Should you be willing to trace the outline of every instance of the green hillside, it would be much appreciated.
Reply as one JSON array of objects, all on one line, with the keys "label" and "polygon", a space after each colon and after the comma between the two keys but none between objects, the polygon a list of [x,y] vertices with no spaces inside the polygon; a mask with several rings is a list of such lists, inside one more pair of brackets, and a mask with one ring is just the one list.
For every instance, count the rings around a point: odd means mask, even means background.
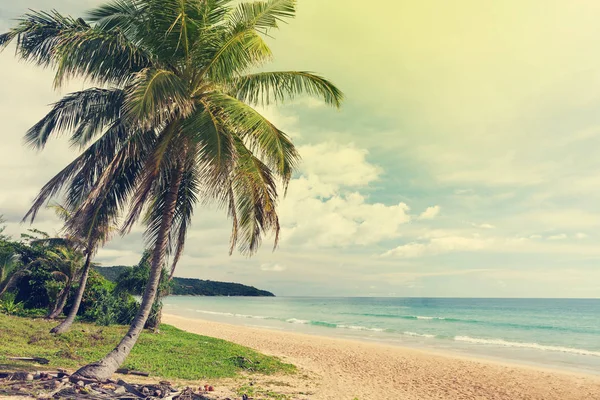
[{"label": "green hillside", "polygon": [[[265,297],[274,297],[273,293],[250,286],[237,283],[221,282],[207,280],[203,280],[191,278],[184,278],[174,277],[172,281],[171,295],[178,295],[207,296],[242,296]],[[115,282],[121,274],[132,267],[124,266],[115,266],[111,267],[95,267],[96,270],[108,280]]]}]

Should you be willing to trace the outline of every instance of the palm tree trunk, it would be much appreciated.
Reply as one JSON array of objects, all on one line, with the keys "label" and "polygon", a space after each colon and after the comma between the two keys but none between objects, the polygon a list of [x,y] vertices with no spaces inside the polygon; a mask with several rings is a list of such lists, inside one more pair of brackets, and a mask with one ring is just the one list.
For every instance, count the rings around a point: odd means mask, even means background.
[{"label": "palm tree trunk", "polygon": [[54,319],[58,317],[62,313],[67,301],[71,286],[68,282],[64,289],[60,292],[56,303],[53,309],[46,318],[49,319]]},{"label": "palm tree trunk", "polygon": [[72,306],[66,319],[60,324],[52,329],[50,333],[60,334],[68,331],[74,321],[79,309],[83,295],[84,294],[91,265],[92,252],[88,251],[85,263],[79,283],[79,288]]},{"label": "palm tree trunk", "polygon": [[108,380],[121,365],[129,354],[137,341],[145,325],[156,297],[167,248],[170,229],[172,223],[183,173],[183,162],[176,172],[168,192],[165,198],[165,208],[163,212],[161,223],[154,250],[149,280],[146,286],[138,312],[127,333],[120,342],[111,352],[98,362],[86,365],[75,372],[71,377],[71,381],[77,381],[80,377],[102,381]]},{"label": "palm tree trunk", "polygon": [[0,297],[8,290],[12,288],[16,283],[21,274],[20,272],[15,272],[5,281],[3,285],[1,283],[0,286]]}]

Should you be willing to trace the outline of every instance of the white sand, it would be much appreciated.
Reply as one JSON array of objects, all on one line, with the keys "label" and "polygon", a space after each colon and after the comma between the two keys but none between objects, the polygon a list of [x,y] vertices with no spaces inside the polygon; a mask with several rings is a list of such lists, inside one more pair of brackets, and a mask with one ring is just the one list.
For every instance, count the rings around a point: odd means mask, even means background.
[{"label": "white sand", "polygon": [[356,397],[361,400],[382,400],[473,399],[490,400],[494,399],[587,400],[600,399],[600,376],[586,375],[468,359],[393,346],[246,327],[167,315],[163,315],[163,322],[170,324],[190,332],[223,339],[249,347],[265,354],[274,355],[300,368],[298,376],[284,379],[290,386],[285,390],[295,399],[352,400]]}]

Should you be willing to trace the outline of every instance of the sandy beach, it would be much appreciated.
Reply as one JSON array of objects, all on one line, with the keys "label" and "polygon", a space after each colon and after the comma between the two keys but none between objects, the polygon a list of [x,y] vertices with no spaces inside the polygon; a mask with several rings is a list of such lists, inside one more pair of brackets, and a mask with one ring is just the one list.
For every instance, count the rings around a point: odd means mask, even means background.
[{"label": "sandy beach", "polygon": [[516,365],[496,363],[492,361],[469,359],[399,347],[294,333],[238,326],[164,314],[162,321],[190,332],[219,338],[247,346],[266,354],[278,356],[285,361],[295,364],[299,369],[297,376],[286,378],[287,391],[297,399],[336,400],[371,399],[375,400],[478,399],[483,400],[500,399],[513,400],[522,399],[567,400],[600,399],[600,376],[587,375]]}]

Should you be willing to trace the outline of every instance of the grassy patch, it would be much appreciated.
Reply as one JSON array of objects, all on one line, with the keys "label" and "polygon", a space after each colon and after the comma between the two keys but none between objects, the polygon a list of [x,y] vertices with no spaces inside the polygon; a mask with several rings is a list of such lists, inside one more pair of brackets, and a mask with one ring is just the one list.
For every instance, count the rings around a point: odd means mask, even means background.
[{"label": "grassy patch", "polygon": [[[282,362],[276,358],[263,355],[248,348],[222,340],[188,333],[168,325],[162,325],[159,334],[144,332],[123,367],[149,372],[153,376],[172,379],[195,380],[201,379],[234,377],[241,372],[255,372],[263,374],[288,373],[295,371],[294,366]],[[74,324],[70,332],[57,336],[47,333],[57,322],[14,317],[0,314],[0,369],[11,369],[27,367],[27,364],[18,363],[8,360],[7,357],[26,357],[30,356],[43,357],[50,360],[49,367],[75,368],[90,362],[97,361],[115,346],[125,333],[128,328],[123,326],[100,327],[92,324],[78,323]]]}]

